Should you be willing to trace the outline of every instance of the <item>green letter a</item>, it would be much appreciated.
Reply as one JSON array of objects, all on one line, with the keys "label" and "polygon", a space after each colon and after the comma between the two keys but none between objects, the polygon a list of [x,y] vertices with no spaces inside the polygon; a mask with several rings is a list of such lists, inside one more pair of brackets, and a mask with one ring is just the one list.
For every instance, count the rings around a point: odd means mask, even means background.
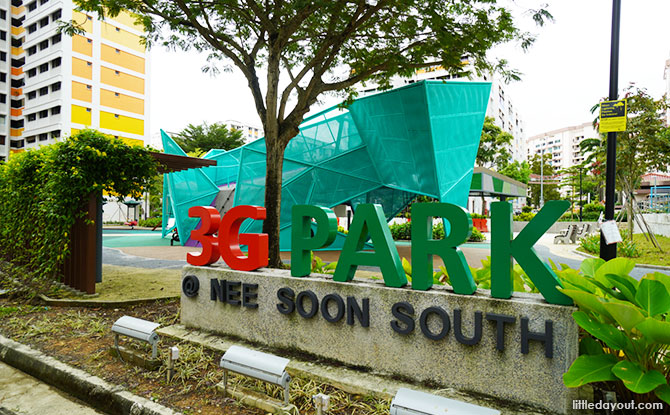
[{"label": "green letter a", "polygon": [[[355,213],[336,268],[333,280],[343,282],[352,280],[358,265],[379,266],[382,272],[385,284],[391,287],[402,287],[408,283],[396,248],[386,221],[382,207],[378,204],[361,204],[356,207]],[[368,232],[374,247],[374,251],[362,251]]]}]

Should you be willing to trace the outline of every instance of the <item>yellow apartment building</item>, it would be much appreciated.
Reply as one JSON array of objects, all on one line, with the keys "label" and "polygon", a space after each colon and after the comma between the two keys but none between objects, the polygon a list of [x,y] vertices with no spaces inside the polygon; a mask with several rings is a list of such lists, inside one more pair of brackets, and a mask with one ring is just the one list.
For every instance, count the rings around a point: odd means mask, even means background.
[{"label": "yellow apartment building", "polygon": [[[76,11],[72,0],[0,0],[0,160],[6,160],[11,154],[53,142],[87,127],[96,129],[130,143],[143,145],[149,136],[149,111],[148,88],[149,58],[142,41],[142,27],[137,25],[129,14],[123,13],[113,19],[98,20],[96,16]],[[76,21],[85,32],[71,37],[58,32],[59,21]]]}]

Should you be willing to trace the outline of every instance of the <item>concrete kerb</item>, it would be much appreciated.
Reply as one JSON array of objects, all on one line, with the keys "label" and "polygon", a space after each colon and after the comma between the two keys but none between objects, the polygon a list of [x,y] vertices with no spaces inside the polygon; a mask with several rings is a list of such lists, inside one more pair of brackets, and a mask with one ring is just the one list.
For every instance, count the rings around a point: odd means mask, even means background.
[{"label": "concrete kerb", "polygon": [[[434,394],[457,400],[500,410],[504,415],[538,415],[551,413],[519,404],[514,404],[486,396],[470,394],[451,388],[434,389],[423,385],[401,381],[380,373],[365,372],[343,366],[334,366],[292,358],[286,369],[293,378],[304,378],[313,380],[319,383],[326,384],[353,395],[368,396],[391,400],[399,388],[407,388]],[[232,340],[224,336],[187,328],[182,325],[178,324],[157,329],[156,332],[162,336],[168,337],[201,345],[209,349],[224,353],[231,346],[236,344],[253,349],[272,353],[276,351],[264,347],[260,348],[256,346],[240,340]],[[247,404],[253,404],[247,400]]]},{"label": "concrete kerb", "polygon": [[41,352],[34,350],[27,346],[4,337],[0,335],[0,360],[61,390],[66,393],[79,399],[100,410],[112,415],[177,415],[177,412],[142,397],[136,396],[119,386],[111,384],[98,377],[90,375],[79,369],[73,368]]},{"label": "concrete kerb", "polygon": [[169,300],[176,300],[180,298],[179,296],[158,297],[139,299],[117,301],[101,300],[91,300],[83,299],[85,300],[69,299],[54,299],[41,294],[38,297],[49,306],[56,307],[82,307],[105,308],[112,308],[153,303],[158,301]]},{"label": "concrete kerb", "polygon": [[[642,264],[636,263],[636,267],[637,267],[662,270],[670,270],[670,266],[665,266],[649,264]],[[587,258],[597,258],[599,257],[583,252],[579,251],[575,248],[572,252],[577,255]]]}]

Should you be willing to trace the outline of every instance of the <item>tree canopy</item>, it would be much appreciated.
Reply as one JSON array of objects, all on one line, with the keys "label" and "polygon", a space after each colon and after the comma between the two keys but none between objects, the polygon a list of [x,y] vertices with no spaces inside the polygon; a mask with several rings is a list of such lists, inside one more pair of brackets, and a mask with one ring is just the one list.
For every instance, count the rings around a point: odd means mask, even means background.
[{"label": "tree canopy", "polygon": [[506,176],[525,184],[528,184],[530,178],[531,170],[530,166],[527,161],[520,162],[514,161],[505,166],[505,167],[499,170],[500,173]]},{"label": "tree canopy", "polygon": [[[279,232],[283,155],[288,142],[298,133],[300,123],[322,93],[340,91],[351,91],[356,83],[371,80],[386,88],[392,75],[412,75],[415,69],[431,65],[439,65],[449,71],[466,75],[471,71],[497,70],[512,78],[518,77],[518,73],[507,69],[505,60],[491,61],[486,54],[494,45],[516,40],[523,49],[533,42],[533,36],[518,29],[510,10],[493,0],[481,0],[446,2],[441,0],[408,1],[404,0],[265,0],[214,0],[206,2],[199,0],[74,0],[82,9],[104,15],[116,16],[123,8],[136,14],[148,33],[149,43],[160,43],[173,48],[191,49],[208,52],[211,65],[221,61],[235,66],[246,78],[265,132],[266,146],[266,166],[265,207],[268,211],[262,230],[269,235],[270,266],[279,267]],[[551,16],[541,8],[530,13],[534,20],[540,23]],[[472,66],[463,66],[465,56]]]},{"label": "tree canopy", "polygon": [[478,152],[476,158],[476,164],[482,167],[493,168],[499,172],[509,164],[511,157],[509,150],[509,146],[513,140],[513,136],[509,133],[505,132],[498,126],[494,124],[494,118],[487,116],[483,125]]},{"label": "tree canopy", "polygon": [[241,131],[228,128],[227,124],[219,123],[214,123],[210,125],[205,122],[199,125],[188,124],[183,130],[172,137],[175,141],[184,151],[188,153],[196,151],[206,152],[212,149],[220,149],[229,150],[240,146],[244,144]]},{"label": "tree canopy", "polygon": [[[633,200],[630,196],[633,190],[639,187],[642,175],[651,171],[667,172],[670,167],[670,129],[665,125],[664,118],[669,105],[665,98],[655,99],[647,93],[645,89],[631,85],[624,91],[623,98],[627,99],[628,115],[626,130],[617,134],[616,159],[616,175],[617,187],[626,193],[628,204],[628,217],[632,217]],[[585,140],[580,144],[583,151],[590,153],[587,159],[591,166],[600,173],[604,173],[606,161],[607,135],[602,133],[600,138]],[[629,222],[629,229],[632,235],[633,221]],[[595,112],[598,108],[597,104],[591,111]]]},{"label": "tree canopy", "polygon": [[539,207],[540,202],[541,186],[543,189],[544,201],[560,199],[560,194],[558,190],[558,186],[553,179],[553,177],[556,173],[555,169],[550,162],[551,158],[551,154],[543,154],[544,158],[540,155],[536,154],[531,158],[530,163],[531,173],[538,175],[543,174],[544,178],[544,182],[542,186],[538,183],[533,184],[530,188],[530,192],[529,203],[535,206]]}]

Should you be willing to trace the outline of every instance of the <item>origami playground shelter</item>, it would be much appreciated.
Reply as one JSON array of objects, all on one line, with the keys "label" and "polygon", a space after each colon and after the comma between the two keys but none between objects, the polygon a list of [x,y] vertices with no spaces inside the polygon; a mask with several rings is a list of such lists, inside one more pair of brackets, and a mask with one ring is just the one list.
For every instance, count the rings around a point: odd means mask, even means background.
[{"label": "origami playground shelter", "polygon": [[[388,221],[419,195],[434,197],[442,201],[466,207],[473,171],[490,90],[490,83],[424,81],[356,100],[346,109],[332,107],[308,118],[301,125],[299,134],[286,147],[283,166],[280,244],[282,250],[290,250],[291,209],[294,204],[306,204],[330,207],[346,204],[353,208],[362,203],[380,203]],[[188,237],[200,219],[188,217],[188,209],[193,206],[215,206],[223,212],[236,205],[264,205],[266,161],[266,141],[262,138],[233,150],[211,150],[202,157],[217,161],[217,166],[186,170],[165,175],[163,209],[163,237],[177,227],[182,244],[195,245]],[[169,154],[187,155],[166,133],[162,132],[164,151]],[[263,224],[259,221],[246,220],[240,232],[260,232]],[[344,240],[341,234],[329,249],[340,249]]]}]

